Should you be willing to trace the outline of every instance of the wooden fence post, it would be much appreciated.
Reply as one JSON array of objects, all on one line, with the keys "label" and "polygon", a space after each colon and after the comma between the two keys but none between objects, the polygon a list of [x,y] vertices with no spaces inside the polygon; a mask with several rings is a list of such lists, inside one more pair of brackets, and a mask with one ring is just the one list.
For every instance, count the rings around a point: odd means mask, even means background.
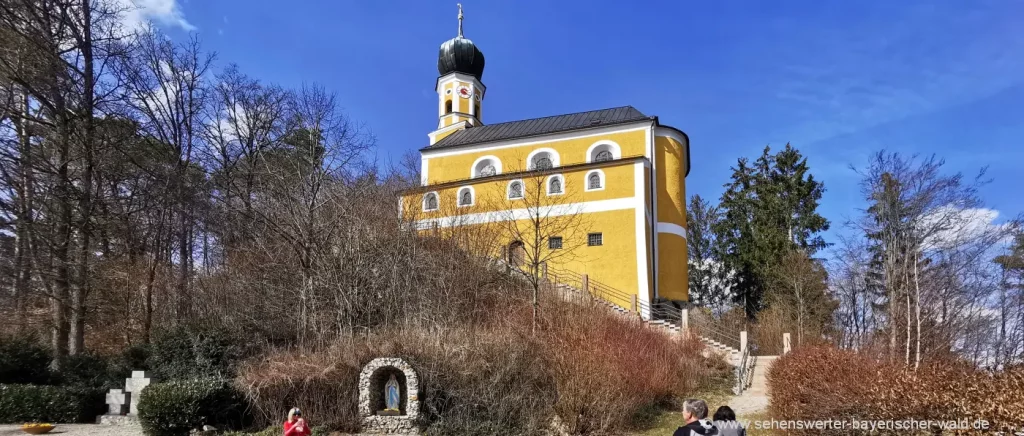
[{"label": "wooden fence post", "polygon": [[630,307],[630,311],[636,313],[637,311],[637,298],[636,294],[631,296]]},{"label": "wooden fence post", "polygon": [[747,348],[748,344],[748,335],[747,331],[741,331],[740,334],[740,354],[744,353]]},{"label": "wooden fence post", "polygon": [[688,308],[684,307],[681,310],[681,320],[680,331],[685,334],[689,332],[689,319]]}]

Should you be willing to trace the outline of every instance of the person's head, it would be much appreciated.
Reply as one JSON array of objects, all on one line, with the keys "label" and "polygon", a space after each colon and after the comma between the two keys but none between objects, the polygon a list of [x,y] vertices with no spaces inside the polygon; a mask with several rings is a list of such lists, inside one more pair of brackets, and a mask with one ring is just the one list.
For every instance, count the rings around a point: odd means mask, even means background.
[{"label": "person's head", "polygon": [[291,409],[288,413],[288,421],[291,422],[296,420],[302,417],[302,413],[299,408],[296,407]]},{"label": "person's head", "polygon": [[708,409],[707,405],[704,400],[696,399],[686,399],[683,404],[683,417],[687,423],[706,418],[707,417]]},{"label": "person's head", "polygon": [[720,406],[716,411],[713,416],[713,421],[735,421],[736,417],[734,411],[730,407],[726,406]]}]

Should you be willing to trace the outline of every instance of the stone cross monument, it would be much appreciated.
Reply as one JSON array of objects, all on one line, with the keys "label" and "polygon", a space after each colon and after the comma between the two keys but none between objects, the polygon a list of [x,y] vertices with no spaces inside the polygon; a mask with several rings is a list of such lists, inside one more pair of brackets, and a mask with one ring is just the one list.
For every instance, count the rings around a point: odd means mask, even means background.
[{"label": "stone cross monument", "polygon": [[108,408],[107,413],[97,417],[97,423],[111,425],[118,424],[133,424],[137,423],[138,405],[143,390],[148,386],[157,381],[144,371],[132,371],[132,377],[125,380],[125,389],[111,389],[106,395],[106,401]]}]

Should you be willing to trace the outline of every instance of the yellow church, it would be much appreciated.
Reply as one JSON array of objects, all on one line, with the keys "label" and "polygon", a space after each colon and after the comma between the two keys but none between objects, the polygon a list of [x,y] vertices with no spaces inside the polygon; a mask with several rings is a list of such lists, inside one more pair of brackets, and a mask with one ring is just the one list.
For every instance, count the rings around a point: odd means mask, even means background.
[{"label": "yellow church", "polygon": [[516,265],[544,263],[545,268],[578,274],[633,297],[635,304],[613,300],[620,306],[634,308],[644,319],[652,318],[651,307],[688,301],[685,178],[691,168],[688,135],[630,106],[488,124],[482,114],[487,88],[483,82],[485,59],[480,49],[463,35],[463,15],[460,6],[458,35],[440,45],[436,85],[438,128],[428,134],[430,144],[421,149],[420,187],[403,192],[399,205],[402,216],[423,231],[476,234],[490,255]]}]

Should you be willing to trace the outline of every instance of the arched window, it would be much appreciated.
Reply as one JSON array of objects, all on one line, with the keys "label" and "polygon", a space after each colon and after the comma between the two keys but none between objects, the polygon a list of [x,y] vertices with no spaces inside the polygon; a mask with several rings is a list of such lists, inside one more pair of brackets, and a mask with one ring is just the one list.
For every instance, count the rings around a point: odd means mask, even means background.
[{"label": "arched window", "polygon": [[474,201],[474,196],[472,188],[468,187],[465,187],[459,190],[458,199],[458,206],[469,206],[473,205]]},{"label": "arched window", "polygon": [[549,169],[553,167],[552,161],[547,153],[541,153],[534,157],[532,164],[532,169]]},{"label": "arched window", "polygon": [[536,149],[527,156],[527,166],[529,170],[543,170],[557,167],[560,165],[558,153],[554,150],[549,148]]},{"label": "arched window", "polygon": [[447,100],[445,104],[445,114],[452,113],[453,109],[453,104],[452,100]]},{"label": "arched window", "polygon": [[471,170],[471,178],[491,176],[501,173],[502,169],[501,161],[495,156],[488,155],[476,159]]},{"label": "arched window", "polygon": [[521,199],[524,197],[523,190],[523,184],[520,180],[515,180],[510,183],[508,188],[508,192],[507,199]]},{"label": "arched window", "polygon": [[605,188],[605,177],[604,172],[598,169],[589,171],[586,175],[586,184],[585,191],[589,191],[602,190]]},{"label": "arched window", "polygon": [[438,209],[438,201],[436,193],[429,193],[425,195],[424,200],[423,207],[424,211],[432,211]]},{"label": "arched window", "polygon": [[561,176],[557,175],[549,178],[548,181],[548,187],[547,191],[548,195],[556,195],[564,193],[563,186],[563,180]]},{"label": "arched window", "polygon": [[474,108],[474,112],[477,119],[481,119],[480,103],[476,103]]},{"label": "arched window", "polygon": [[602,140],[593,144],[588,148],[587,155],[587,162],[599,162],[608,161],[621,158],[621,148],[615,142],[607,140]]},{"label": "arched window", "polygon": [[526,253],[524,244],[520,241],[513,241],[508,248],[508,260],[512,267],[519,267],[524,264],[525,258]]}]

